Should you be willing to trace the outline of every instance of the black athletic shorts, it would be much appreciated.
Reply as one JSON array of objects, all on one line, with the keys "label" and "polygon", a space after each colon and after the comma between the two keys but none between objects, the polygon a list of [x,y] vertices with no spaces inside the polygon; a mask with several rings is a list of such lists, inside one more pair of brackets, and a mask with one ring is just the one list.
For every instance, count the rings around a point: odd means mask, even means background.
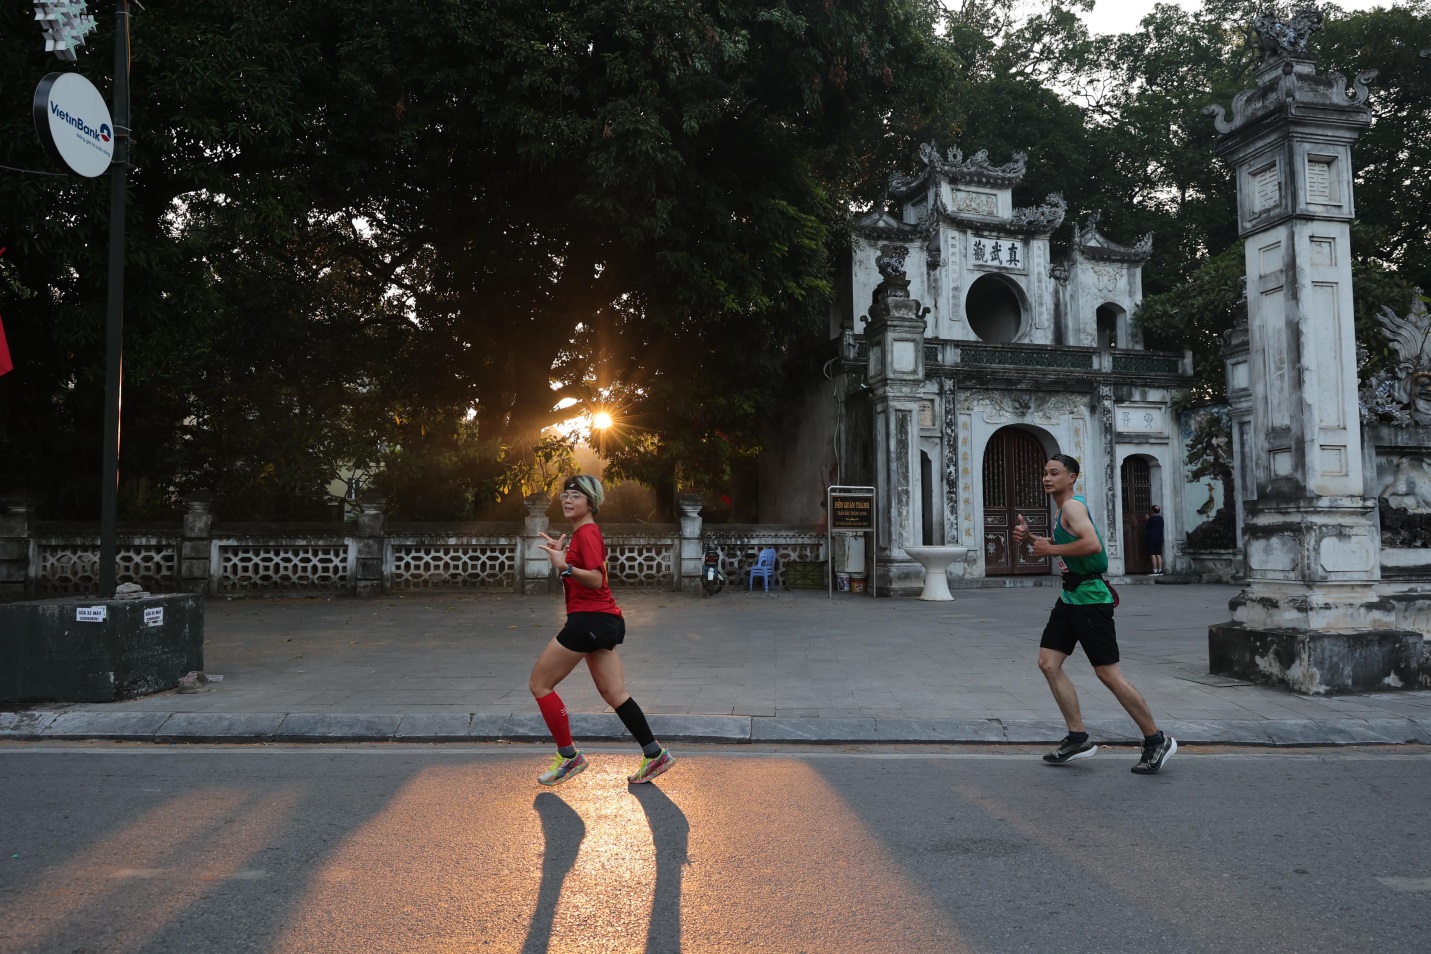
[{"label": "black athletic shorts", "polygon": [[615,614],[596,612],[577,612],[568,615],[566,624],[556,637],[559,644],[573,652],[584,653],[612,649],[624,641],[625,626],[623,617]]},{"label": "black athletic shorts", "polygon": [[1119,663],[1120,658],[1115,632],[1113,604],[1069,604],[1060,599],[1055,605],[1042,636],[1040,646],[1071,656],[1077,644],[1081,643],[1091,664],[1095,667]]}]

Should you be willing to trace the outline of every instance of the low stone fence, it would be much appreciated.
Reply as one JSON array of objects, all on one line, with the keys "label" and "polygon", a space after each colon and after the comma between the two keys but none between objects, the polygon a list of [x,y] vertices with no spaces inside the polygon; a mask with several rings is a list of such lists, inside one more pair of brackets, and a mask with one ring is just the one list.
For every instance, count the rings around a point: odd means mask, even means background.
[{"label": "low stone fence", "polygon": [[[360,596],[439,590],[495,591],[534,594],[561,590],[541,549],[542,533],[550,530],[546,497],[532,498],[524,523],[385,524],[382,501],[364,501],[357,523],[290,525],[235,524],[214,526],[208,497],[198,494],[188,500],[182,526],[158,525],[123,529],[118,537],[117,582],[136,582],[152,592],[191,592],[217,596],[347,594]],[[813,528],[752,525],[702,525],[698,500],[682,499],[680,524],[604,524],[611,585],[698,592],[704,546],[715,545],[722,554],[725,574],[732,585],[742,581],[764,547],[777,550],[776,584],[782,583],[787,561],[825,561],[825,536]],[[98,589],[99,535],[92,526],[36,523],[24,503],[8,502],[0,520],[0,601],[92,594]]]}]

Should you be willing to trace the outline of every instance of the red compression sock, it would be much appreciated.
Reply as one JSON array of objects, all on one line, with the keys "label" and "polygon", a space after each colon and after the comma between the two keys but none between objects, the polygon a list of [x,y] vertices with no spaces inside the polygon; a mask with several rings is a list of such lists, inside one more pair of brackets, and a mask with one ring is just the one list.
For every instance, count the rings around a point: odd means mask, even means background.
[{"label": "red compression sock", "polygon": [[536,699],[542,715],[558,747],[567,747],[573,744],[567,710],[556,691]]}]

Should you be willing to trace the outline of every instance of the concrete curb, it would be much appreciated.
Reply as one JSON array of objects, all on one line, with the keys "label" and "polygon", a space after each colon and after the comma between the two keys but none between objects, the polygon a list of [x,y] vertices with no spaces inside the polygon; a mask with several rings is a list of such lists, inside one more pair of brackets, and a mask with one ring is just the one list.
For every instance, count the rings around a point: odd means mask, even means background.
[{"label": "concrete curb", "polygon": [[[162,743],[252,743],[545,741],[550,737],[539,715],[447,714],[217,713],[34,711],[0,713],[0,740],[28,742],[93,740]],[[760,743],[848,744],[894,743],[997,744],[1040,744],[1057,742],[1067,731],[1061,722],[998,720],[908,720],[675,715],[651,715],[651,728],[662,741],[741,744]],[[1431,744],[1431,720],[1381,718],[1368,720],[1170,721],[1162,727],[1184,744],[1283,747]],[[614,714],[578,713],[571,716],[574,737],[587,741],[630,740]],[[1112,721],[1089,722],[1090,735],[1100,744],[1137,744],[1137,730]]]}]

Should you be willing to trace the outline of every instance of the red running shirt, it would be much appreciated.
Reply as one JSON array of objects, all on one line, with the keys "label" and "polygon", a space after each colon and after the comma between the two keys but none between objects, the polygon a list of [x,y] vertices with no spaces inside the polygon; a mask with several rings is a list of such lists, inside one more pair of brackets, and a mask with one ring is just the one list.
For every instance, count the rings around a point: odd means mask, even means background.
[{"label": "red running shirt", "polygon": [[615,602],[608,584],[604,538],[596,523],[588,523],[577,528],[574,532],[566,553],[569,566],[579,569],[599,569],[602,574],[602,585],[596,589],[588,588],[570,577],[563,580],[567,613],[594,612],[622,615]]}]

